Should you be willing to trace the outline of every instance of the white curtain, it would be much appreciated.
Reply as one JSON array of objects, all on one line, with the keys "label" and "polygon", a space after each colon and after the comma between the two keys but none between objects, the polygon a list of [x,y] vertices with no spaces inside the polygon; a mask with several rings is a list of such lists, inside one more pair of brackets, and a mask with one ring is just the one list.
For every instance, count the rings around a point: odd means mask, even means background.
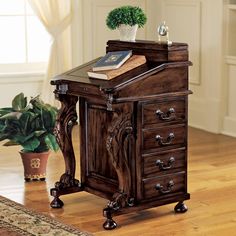
[{"label": "white curtain", "polygon": [[44,26],[51,36],[52,38],[52,42],[46,77],[43,83],[43,86],[41,96],[44,101],[55,105],[54,93],[53,95],[54,86],[50,85],[50,80],[56,75],[66,71],[71,68],[72,64],[71,36],[71,27],[72,13],[71,0],[28,0],[28,1],[36,15],[37,15]]}]

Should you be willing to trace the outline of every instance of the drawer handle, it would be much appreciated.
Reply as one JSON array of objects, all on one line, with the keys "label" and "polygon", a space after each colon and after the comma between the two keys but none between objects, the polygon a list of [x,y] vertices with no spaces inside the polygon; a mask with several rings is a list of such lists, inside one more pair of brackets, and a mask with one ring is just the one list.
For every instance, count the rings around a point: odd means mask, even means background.
[{"label": "drawer handle", "polygon": [[174,133],[170,133],[167,138],[166,141],[163,141],[163,137],[159,136],[161,135],[156,135],[156,140],[159,144],[160,145],[164,146],[169,145],[171,144],[175,137]]},{"label": "drawer handle", "polygon": [[174,185],[174,181],[172,180],[171,179],[167,185],[166,189],[164,189],[164,185],[163,187],[160,183],[156,184],[155,189],[161,193],[164,194],[170,193],[171,192]]},{"label": "drawer handle", "polygon": [[175,118],[175,110],[174,108],[170,108],[166,113],[162,112],[160,109],[156,110],[156,115],[158,116],[160,120],[167,121],[174,120]]},{"label": "drawer handle", "polygon": [[174,161],[175,163],[175,159],[174,157],[170,157],[167,163],[168,164],[164,164],[164,162],[160,160],[157,160],[156,162],[156,166],[159,166],[159,169],[162,170],[168,170],[172,168],[173,166]]}]

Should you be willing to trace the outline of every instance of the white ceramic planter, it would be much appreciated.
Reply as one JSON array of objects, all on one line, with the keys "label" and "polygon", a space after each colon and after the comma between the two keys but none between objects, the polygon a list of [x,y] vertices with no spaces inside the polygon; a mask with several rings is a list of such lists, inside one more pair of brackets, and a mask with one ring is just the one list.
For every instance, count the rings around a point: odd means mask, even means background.
[{"label": "white ceramic planter", "polygon": [[135,41],[136,34],[138,27],[138,25],[137,24],[133,26],[122,24],[118,27],[120,35],[120,40],[123,41]]}]

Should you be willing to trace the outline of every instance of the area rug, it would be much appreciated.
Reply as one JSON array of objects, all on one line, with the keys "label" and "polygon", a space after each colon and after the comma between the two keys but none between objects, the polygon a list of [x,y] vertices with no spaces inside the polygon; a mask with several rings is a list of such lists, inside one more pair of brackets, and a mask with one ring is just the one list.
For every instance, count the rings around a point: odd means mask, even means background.
[{"label": "area rug", "polygon": [[10,200],[1,196],[0,197],[0,235],[3,236],[39,236],[37,235],[44,236],[77,236],[75,235],[84,236],[90,236],[93,235],[86,232],[83,232],[77,229],[72,227],[73,226],[66,225],[47,216],[26,208],[24,206]]}]

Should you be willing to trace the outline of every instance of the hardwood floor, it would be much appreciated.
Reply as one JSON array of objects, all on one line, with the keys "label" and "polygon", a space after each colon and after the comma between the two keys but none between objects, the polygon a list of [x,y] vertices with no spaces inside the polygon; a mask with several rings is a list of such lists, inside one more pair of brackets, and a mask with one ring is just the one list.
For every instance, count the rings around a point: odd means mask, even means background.
[{"label": "hardwood floor", "polygon": [[[52,209],[48,206],[51,199],[49,194],[49,190],[58,179],[64,170],[64,162],[60,152],[56,154],[52,154],[49,160],[47,174],[47,182],[35,182],[25,183],[23,177],[23,169],[20,157],[17,151],[20,147],[10,147],[8,148],[0,146],[0,195],[4,196],[38,211],[45,213],[62,221],[99,236],[107,235],[122,236],[126,235],[133,236],[173,236],[190,236],[194,235],[209,236],[232,236],[236,235],[236,138],[212,134],[195,129],[189,128],[189,165],[188,190],[191,195],[191,199],[185,202],[190,210],[184,214],[174,214],[173,210],[174,204],[114,217],[119,226],[118,228],[112,231],[104,231],[101,224],[105,221],[102,215],[102,209],[108,201],[85,192],[77,193],[61,197],[66,205],[61,209]],[[75,148],[77,159],[79,156],[78,143]],[[77,177],[79,178],[79,171],[77,171]],[[74,138],[76,132],[76,128],[74,131]]]}]

